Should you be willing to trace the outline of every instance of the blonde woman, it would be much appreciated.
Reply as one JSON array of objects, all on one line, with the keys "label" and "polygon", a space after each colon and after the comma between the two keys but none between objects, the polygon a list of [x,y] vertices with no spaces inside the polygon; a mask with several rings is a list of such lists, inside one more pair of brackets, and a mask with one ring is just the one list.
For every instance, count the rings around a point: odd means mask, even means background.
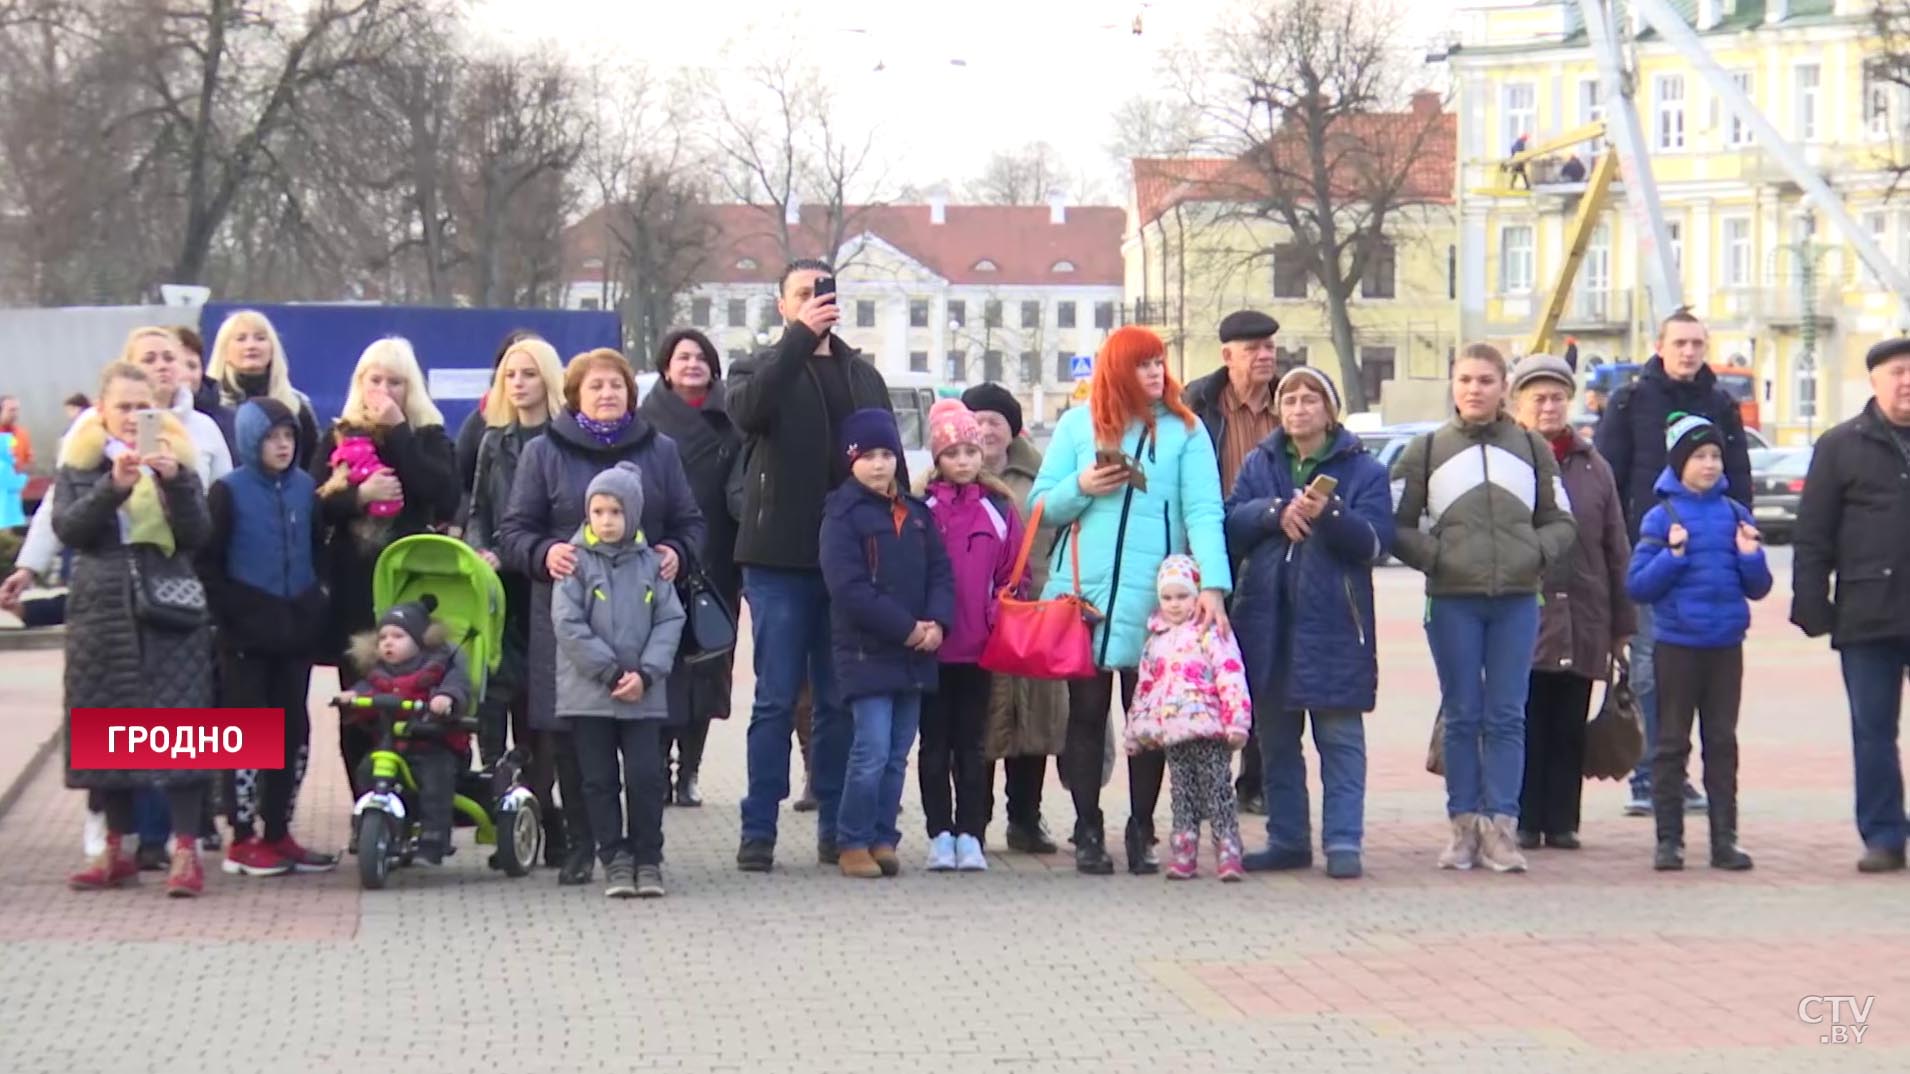
[{"label": "blonde woman", "polygon": [[295,465],[309,467],[319,436],[317,422],[309,398],[292,386],[287,360],[276,331],[262,312],[241,309],[228,315],[215,335],[204,377],[217,385],[219,405],[233,411],[247,400],[264,396],[274,398],[298,416]]},{"label": "blonde woman", "polygon": [[[464,539],[499,572],[506,594],[507,616],[502,665],[491,679],[478,715],[480,721],[479,750],[481,762],[487,767],[505,752],[507,727],[512,745],[529,750],[531,787],[547,803],[553,770],[548,750],[532,749],[526,674],[529,648],[531,587],[529,575],[500,561],[496,529],[507,505],[520,458],[529,444],[544,435],[554,409],[563,404],[564,372],[555,349],[541,337],[523,336],[509,344],[500,358],[480,416],[485,429],[475,455],[475,475]],[[558,811],[546,810],[546,864],[557,865],[564,855],[564,827]]]},{"label": "blonde woman", "polygon": [[[309,468],[319,484],[320,512],[329,537],[322,572],[330,584],[331,614],[321,647],[322,659],[339,667],[342,687],[360,680],[362,670],[354,666],[347,651],[350,636],[373,628],[372,573],[378,554],[400,537],[431,531],[453,519],[459,504],[452,443],[444,431],[442,415],[430,399],[414,352],[408,341],[396,337],[378,340],[365,349],[355,368],[342,414],[320,440]],[[361,726],[342,726],[339,743],[349,779],[369,747],[369,739]],[[378,468],[358,482],[345,458],[355,447],[375,450]],[[389,513],[378,505],[395,503],[399,506]]]}]

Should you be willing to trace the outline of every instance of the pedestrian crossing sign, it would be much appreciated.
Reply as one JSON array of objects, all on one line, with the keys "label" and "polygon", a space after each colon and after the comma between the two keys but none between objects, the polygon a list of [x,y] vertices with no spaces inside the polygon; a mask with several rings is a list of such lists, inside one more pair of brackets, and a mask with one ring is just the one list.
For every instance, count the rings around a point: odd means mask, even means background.
[{"label": "pedestrian crossing sign", "polygon": [[1083,381],[1088,379],[1092,376],[1093,360],[1092,355],[1077,355],[1070,358],[1070,377],[1077,381]]}]

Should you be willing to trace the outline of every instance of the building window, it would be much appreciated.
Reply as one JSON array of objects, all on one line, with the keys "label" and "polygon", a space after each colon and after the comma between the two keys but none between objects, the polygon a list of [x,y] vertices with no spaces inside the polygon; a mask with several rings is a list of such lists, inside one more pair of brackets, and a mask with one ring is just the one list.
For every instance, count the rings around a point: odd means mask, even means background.
[{"label": "building window", "polygon": [[1361,297],[1369,299],[1390,299],[1396,297],[1396,250],[1392,242],[1382,239],[1373,242],[1361,280]]},{"label": "building window", "polygon": [[1026,329],[1032,329],[1041,327],[1042,317],[1041,303],[1037,301],[1022,301],[1021,306],[1021,328]]},{"label": "building window", "polygon": [[966,315],[965,302],[961,300],[951,300],[948,304],[948,313],[950,322],[953,326],[962,327],[966,325]]},{"label": "building window", "polygon": [[1796,137],[1801,141],[1813,141],[1818,137],[1817,106],[1820,93],[1821,69],[1818,64],[1803,64],[1795,68],[1795,122]]},{"label": "building window", "polygon": [[987,382],[1000,382],[1003,378],[1003,353],[996,350],[988,350],[983,357],[983,370],[982,381]]},{"label": "building window", "polygon": [[1276,375],[1281,376],[1295,368],[1308,365],[1308,348],[1304,345],[1292,348],[1276,345]]},{"label": "building window", "polygon": [[1752,263],[1751,221],[1747,218],[1733,218],[1722,221],[1722,245],[1724,249],[1724,281],[1727,286],[1746,287],[1750,285],[1752,276]]},{"label": "building window", "polygon": [[1076,304],[1071,301],[1057,302],[1057,324],[1059,328],[1071,329],[1076,327]]},{"label": "building window", "polygon": [[1062,260],[1057,262],[1052,266],[1051,271],[1058,274],[1063,274],[1072,273],[1076,270],[1075,265],[1070,261]]},{"label": "building window", "polygon": [[1024,351],[1020,356],[1020,377],[1023,384],[1031,385],[1040,383],[1040,357],[1037,351]]},{"label": "building window", "polygon": [[1360,369],[1361,383],[1368,406],[1377,406],[1381,397],[1383,385],[1394,378],[1396,367],[1396,349],[1392,346],[1361,346],[1360,351]]},{"label": "building window", "polygon": [[726,304],[727,322],[730,327],[744,328],[748,326],[748,303],[746,299],[729,299]]},{"label": "building window", "polygon": [[1519,293],[1529,292],[1532,288],[1534,276],[1534,232],[1532,226],[1505,226],[1501,230],[1500,288],[1502,292]]},{"label": "building window", "polygon": [[755,270],[759,267],[758,263],[755,259],[747,257],[743,257],[736,262],[735,266],[738,270],[747,271],[751,271]]},{"label": "building window", "polygon": [[700,328],[709,327],[711,319],[712,301],[708,298],[693,298],[691,304],[691,321],[694,326]]},{"label": "building window", "polygon": [[[1888,218],[1885,212],[1880,210],[1865,212],[1863,219],[1865,228],[1870,234],[1879,250],[1888,250]],[[1863,276],[1866,285],[1872,288],[1879,288],[1883,285],[1881,279],[1865,261]],[[1852,255],[1857,256],[1853,250]]]},{"label": "building window", "polygon": [[998,271],[998,267],[992,260],[986,259],[981,259],[973,267],[973,271],[978,272],[993,272]]},{"label": "building window", "polygon": [[586,311],[595,311],[600,309],[600,301],[596,298],[581,298],[579,308]]},{"label": "building window", "polygon": [[1447,262],[1448,286],[1448,299],[1457,299],[1457,257],[1456,244],[1449,244]]},{"label": "building window", "polygon": [[1273,269],[1273,294],[1275,298],[1304,299],[1307,295],[1307,268],[1301,248],[1294,244],[1280,244],[1274,248]]},{"label": "building window", "polygon": [[949,351],[946,357],[944,372],[944,379],[953,383],[961,383],[966,382],[966,356],[964,352],[958,351]]},{"label": "building window", "polygon": [[876,306],[874,302],[869,300],[857,300],[856,305],[856,326],[863,328],[874,327],[876,320]]},{"label": "building window", "polygon": [[1669,221],[1666,224],[1667,239],[1670,250],[1674,268],[1682,282],[1682,259],[1683,251],[1682,228],[1681,222]]},{"label": "building window", "polygon": [[910,328],[928,328],[929,308],[929,302],[924,299],[911,299],[909,305]]},{"label": "building window", "polygon": [[1106,330],[1114,327],[1114,310],[1115,304],[1111,302],[1096,302],[1094,309],[1094,328]]},{"label": "building window", "polygon": [[[1750,127],[1733,112],[1729,119],[1729,145],[1739,147],[1751,145],[1754,139]],[[1735,87],[1755,104],[1753,73],[1748,71],[1739,71],[1730,74]]]},{"label": "building window", "polygon": [[1876,62],[1865,63],[1863,78],[1864,116],[1867,133],[1873,138],[1889,138],[1892,132],[1892,117],[1905,97],[1906,90],[1891,81],[1886,71]]},{"label": "building window", "polygon": [[929,372],[928,351],[912,351],[909,356],[909,367],[911,372],[918,373],[925,373]]},{"label": "building window", "polygon": [[[1597,123],[1602,123],[1605,117],[1605,112],[1600,83],[1595,79],[1584,79],[1579,82],[1579,120],[1581,126],[1587,126]],[[1587,155],[1595,156],[1604,149],[1607,140],[1599,138],[1588,142],[1584,151]]]},{"label": "building window", "polygon": [[1608,319],[1611,282],[1610,273],[1610,230],[1608,225],[1599,224],[1590,240],[1578,278],[1578,288],[1575,296],[1577,312],[1581,318],[1592,321],[1604,321]]},{"label": "building window", "polygon": [[1003,317],[1002,302],[998,300],[986,300],[984,308],[984,322],[986,328],[1001,328],[1003,323]]},{"label": "building window", "polygon": [[1513,147],[1521,137],[1530,135],[1536,124],[1536,85],[1528,82],[1507,84],[1502,89],[1502,102],[1504,145],[1507,156],[1513,152]]},{"label": "building window", "polygon": [[1656,147],[1662,150],[1682,149],[1685,145],[1685,85],[1682,75],[1658,75],[1655,80],[1656,115]]},{"label": "building window", "polygon": [[1071,355],[1064,351],[1056,353],[1055,360],[1055,373],[1054,378],[1057,383],[1066,384],[1072,380]]}]

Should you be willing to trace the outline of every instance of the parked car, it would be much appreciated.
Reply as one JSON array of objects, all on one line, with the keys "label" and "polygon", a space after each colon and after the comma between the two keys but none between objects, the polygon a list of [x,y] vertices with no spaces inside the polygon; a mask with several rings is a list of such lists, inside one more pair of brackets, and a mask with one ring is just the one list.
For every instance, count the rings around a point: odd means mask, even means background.
[{"label": "parked car", "polygon": [[1753,514],[1767,543],[1779,544],[1788,542],[1797,520],[1797,513],[1813,453],[1809,448],[1797,449],[1764,449],[1752,451]]},{"label": "parked car", "polygon": [[[1444,422],[1415,422],[1383,427],[1377,430],[1357,432],[1366,449],[1390,472],[1395,461],[1417,435],[1438,429]],[[1403,491],[1397,484],[1392,484],[1391,489],[1393,505],[1396,511]],[[1384,565],[1397,564],[1397,560],[1388,555]],[[1422,526],[1427,524],[1422,519]]]}]

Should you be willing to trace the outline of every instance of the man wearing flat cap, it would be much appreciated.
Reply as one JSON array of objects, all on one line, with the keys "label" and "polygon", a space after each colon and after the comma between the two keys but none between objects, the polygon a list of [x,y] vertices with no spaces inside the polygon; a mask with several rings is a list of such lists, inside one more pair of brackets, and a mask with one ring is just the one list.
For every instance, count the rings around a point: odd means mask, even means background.
[{"label": "man wearing flat cap", "polygon": [[[1223,367],[1184,386],[1182,399],[1200,418],[1212,440],[1219,465],[1223,496],[1231,495],[1245,457],[1277,428],[1279,415],[1271,393],[1278,373],[1277,349],[1273,340],[1280,327],[1273,317],[1255,310],[1240,310],[1224,317],[1218,327]],[[1242,770],[1237,786],[1242,811],[1256,814],[1264,813],[1260,758],[1256,740],[1242,751]]]},{"label": "man wearing flat cap", "polygon": [[1856,824],[1865,849],[1857,868],[1866,873],[1904,870],[1907,827],[1898,741],[1903,688],[1910,665],[1910,510],[1910,338],[1894,338],[1875,345],[1866,356],[1873,396],[1861,414],[1830,429],[1817,442],[1802,494],[1794,542],[1792,622],[1813,638],[1828,634],[1841,662],[1851,714],[1855,776]]}]

